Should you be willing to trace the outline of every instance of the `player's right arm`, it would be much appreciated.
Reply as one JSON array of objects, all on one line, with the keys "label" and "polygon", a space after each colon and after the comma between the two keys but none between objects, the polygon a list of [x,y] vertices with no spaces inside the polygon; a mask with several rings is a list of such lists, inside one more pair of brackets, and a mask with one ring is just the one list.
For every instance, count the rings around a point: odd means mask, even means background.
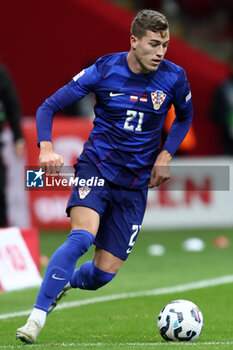
[{"label": "player's right arm", "polygon": [[78,101],[89,92],[92,91],[94,85],[99,82],[100,76],[97,67],[94,65],[84,70],[74,77],[71,82],[66,85],[53,94],[52,96],[46,99],[38,109],[36,115],[37,126],[38,142],[40,149],[39,161],[41,167],[49,173],[59,173],[63,163],[62,156],[54,152],[52,144],[51,134],[54,115],[68,106]]},{"label": "player's right arm", "polygon": [[39,107],[36,114],[37,128],[38,140],[38,144],[40,148],[39,161],[41,168],[49,174],[59,173],[62,166],[63,162],[62,156],[54,152],[52,144],[51,133],[53,121],[54,114],[63,108],[60,106],[63,104],[70,104],[70,96],[66,97],[66,87],[64,87],[59,90],[53,95],[49,98],[45,100],[43,104]]},{"label": "player's right arm", "polygon": [[54,115],[61,110],[72,103],[74,102],[74,97],[69,94],[70,87],[67,85],[62,88],[58,90],[55,94],[45,100],[42,104],[38,109],[36,115],[37,128],[38,140],[38,145],[40,148],[39,162],[43,170],[50,174],[59,173],[62,166],[63,162],[62,156],[55,153],[53,149],[52,142],[51,134],[53,122]]}]

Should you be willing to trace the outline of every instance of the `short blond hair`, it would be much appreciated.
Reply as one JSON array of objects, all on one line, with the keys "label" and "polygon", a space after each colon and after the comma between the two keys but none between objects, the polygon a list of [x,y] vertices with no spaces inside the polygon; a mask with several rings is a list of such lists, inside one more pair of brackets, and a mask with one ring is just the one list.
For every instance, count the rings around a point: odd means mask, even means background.
[{"label": "short blond hair", "polygon": [[131,27],[131,35],[133,35],[139,38],[139,39],[143,37],[146,33],[147,29],[148,30],[155,32],[162,32],[169,29],[169,25],[167,20],[165,16],[161,13],[153,10],[145,9],[139,12],[136,16],[132,22]]}]

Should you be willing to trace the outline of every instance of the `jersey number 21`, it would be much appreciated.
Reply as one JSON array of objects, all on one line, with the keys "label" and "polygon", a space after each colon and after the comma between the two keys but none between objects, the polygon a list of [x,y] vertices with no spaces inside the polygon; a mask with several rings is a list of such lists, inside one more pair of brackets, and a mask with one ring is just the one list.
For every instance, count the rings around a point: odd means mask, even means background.
[{"label": "jersey number 21", "polygon": [[[142,131],[142,126],[144,115],[144,113],[143,112],[139,112],[132,110],[127,110],[127,116],[128,116],[125,121],[124,125],[124,129],[134,131],[138,131],[138,132]],[[138,116],[138,123],[136,127],[132,124],[129,123],[134,119],[137,118]]]}]

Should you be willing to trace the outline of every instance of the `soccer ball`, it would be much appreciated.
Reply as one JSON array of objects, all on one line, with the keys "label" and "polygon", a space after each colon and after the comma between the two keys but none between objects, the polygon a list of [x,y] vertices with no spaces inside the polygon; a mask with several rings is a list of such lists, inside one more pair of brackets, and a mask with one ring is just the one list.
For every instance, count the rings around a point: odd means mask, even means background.
[{"label": "soccer ball", "polygon": [[195,340],[200,336],[203,326],[203,316],[200,310],[197,305],[190,301],[186,300],[175,300],[166,305],[161,311],[158,317],[157,325],[160,333],[163,338],[168,341],[191,341]]}]

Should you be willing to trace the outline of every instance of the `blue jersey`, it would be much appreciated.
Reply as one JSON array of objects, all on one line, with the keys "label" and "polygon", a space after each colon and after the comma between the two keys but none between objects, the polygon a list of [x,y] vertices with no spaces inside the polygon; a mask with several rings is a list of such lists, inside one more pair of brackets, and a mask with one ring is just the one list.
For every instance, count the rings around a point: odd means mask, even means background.
[{"label": "blue jersey", "polygon": [[116,184],[129,188],[141,188],[147,186],[151,170],[157,156],[160,145],[161,134],[166,115],[172,104],[175,105],[176,117],[163,148],[173,156],[188,131],[191,124],[193,114],[190,89],[185,72],[182,68],[164,59],[160,64],[157,71],[146,74],[136,74],[131,71],[127,62],[127,52],[106,55],[101,58],[93,65],[76,75],[71,82],[59,90],[42,104],[37,111],[38,142],[51,140],[51,132],[53,117],[55,113],[80,99],[91,91],[96,94],[96,98],[94,126],[91,132],[89,139],[85,144],[80,158],[89,158],[98,168],[103,177]]}]

